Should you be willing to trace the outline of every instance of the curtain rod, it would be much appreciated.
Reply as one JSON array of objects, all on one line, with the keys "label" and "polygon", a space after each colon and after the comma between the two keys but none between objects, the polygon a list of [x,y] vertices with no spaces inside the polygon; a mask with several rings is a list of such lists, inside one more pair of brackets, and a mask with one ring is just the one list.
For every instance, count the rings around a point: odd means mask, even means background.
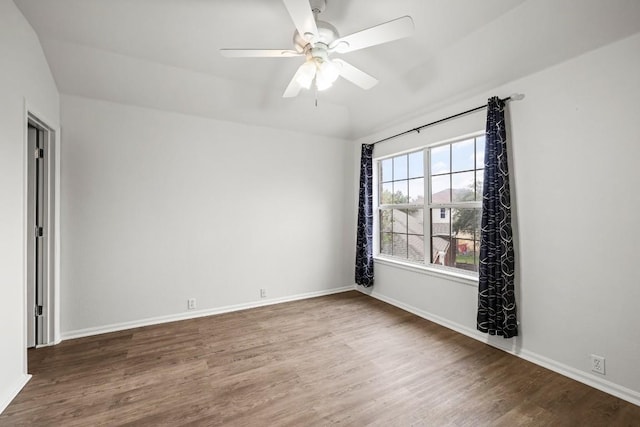
[{"label": "curtain rod", "polygon": [[[422,125],[412,129],[387,137],[372,143],[366,145],[374,146],[379,143],[387,141],[410,133],[415,132],[419,133],[423,129],[446,121],[478,111],[487,108],[487,105],[483,105],[443,118],[427,124]],[[516,101],[524,98],[524,94],[517,94],[517,93],[507,97],[500,100],[505,102],[513,100]]]}]

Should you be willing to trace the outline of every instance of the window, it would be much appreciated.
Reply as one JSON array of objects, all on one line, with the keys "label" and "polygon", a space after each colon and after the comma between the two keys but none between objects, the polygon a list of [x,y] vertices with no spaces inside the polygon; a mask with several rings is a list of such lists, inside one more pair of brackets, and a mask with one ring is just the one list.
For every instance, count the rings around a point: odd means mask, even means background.
[{"label": "window", "polygon": [[480,230],[485,136],[479,135],[471,138],[425,148],[417,151],[377,160],[378,194],[377,206],[378,216],[378,252],[381,257],[403,260],[441,268],[477,272],[480,244]]},{"label": "window", "polygon": [[379,162],[379,199],[380,253],[414,261],[424,261],[424,196],[425,192],[424,177],[424,155],[422,151],[385,159]]}]

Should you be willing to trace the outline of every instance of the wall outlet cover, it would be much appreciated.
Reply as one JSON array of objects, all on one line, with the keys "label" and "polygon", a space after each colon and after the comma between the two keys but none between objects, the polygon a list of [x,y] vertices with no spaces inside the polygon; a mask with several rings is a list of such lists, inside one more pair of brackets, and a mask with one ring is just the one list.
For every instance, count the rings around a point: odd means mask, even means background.
[{"label": "wall outlet cover", "polygon": [[593,372],[605,375],[605,359],[604,357],[592,354],[591,357],[591,369]]}]

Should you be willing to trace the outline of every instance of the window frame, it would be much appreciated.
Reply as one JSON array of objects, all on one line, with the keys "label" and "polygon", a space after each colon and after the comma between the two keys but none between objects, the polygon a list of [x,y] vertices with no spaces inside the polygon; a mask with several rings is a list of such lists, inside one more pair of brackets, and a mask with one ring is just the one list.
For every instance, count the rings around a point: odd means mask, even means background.
[{"label": "window frame", "polygon": [[[442,277],[466,284],[477,285],[478,281],[478,272],[470,271],[459,268],[441,265],[432,263],[431,241],[432,237],[431,222],[431,210],[438,210],[437,214],[440,216],[440,209],[452,209],[467,208],[478,209],[481,216],[482,200],[441,203],[433,203],[431,199],[432,193],[431,158],[431,151],[436,148],[447,145],[451,145],[474,138],[474,152],[477,152],[475,139],[485,135],[485,131],[478,131],[469,134],[377,157],[374,157],[373,179],[375,184],[373,190],[374,226],[374,259],[378,262],[408,270]],[[381,253],[381,245],[380,238],[382,233],[380,219],[382,210],[405,209],[417,209],[422,209],[423,216],[424,259],[420,262]],[[404,155],[409,155],[419,151],[423,153],[424,198],[422,204],[411,203],[395,204],[380,204],[381,173],[382,161]],[[474,164],[474,183],[477,179],[477,173],[476,164]],[[450,174],[455,172],[449,170]]]}]

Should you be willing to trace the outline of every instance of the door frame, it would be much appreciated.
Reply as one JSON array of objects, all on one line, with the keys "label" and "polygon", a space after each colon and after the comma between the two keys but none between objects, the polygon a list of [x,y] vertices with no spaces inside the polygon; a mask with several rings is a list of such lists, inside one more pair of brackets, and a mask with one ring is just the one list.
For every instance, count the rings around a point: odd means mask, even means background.
[{"label": "door frame", "polygon": [[45,260],[47,273],[43,285],[43,313],[45,313],[40,343],[36,342],[36,348],[60,343],[60,214],[60,126],[29,106],[25,99],[23,131],[24,135],[23,163],[24,173],[23,189],[24,195],[23,203],[24,215],[23,221],[24,237],[23,251],[24,255],[23,267],[24,271],[24,329],[25,373],[27,368],[26,351],[28,340],[28,321],[27,316],[33,315],[33,308],[28,300],[27,293],[30,284],[28,280],[29,257],[28,248],[28,237],[35,231],[28,228],[29,169],[28,165],[29,157],[34,155],[29,149],[28,130],[29,123],[45,132],[45,142],[47,146],[48,156],[44,158],[47,163],[46,172],[46,185],[45,190],[47,194],[45,198],[47,205],[45,223],[48,229],[47,254]]}]

